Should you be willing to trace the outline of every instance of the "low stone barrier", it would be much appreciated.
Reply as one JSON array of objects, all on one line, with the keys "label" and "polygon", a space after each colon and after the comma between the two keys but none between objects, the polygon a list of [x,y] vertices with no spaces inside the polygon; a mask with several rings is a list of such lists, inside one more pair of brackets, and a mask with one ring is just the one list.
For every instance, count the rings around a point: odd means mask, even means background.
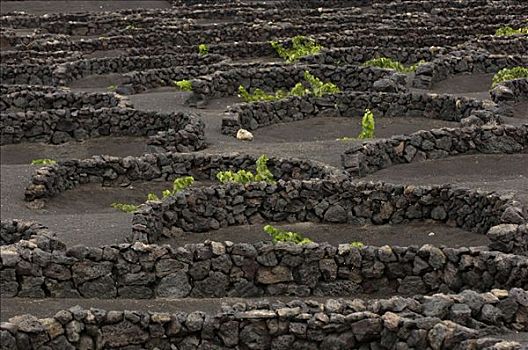
[{"label": "low stone barrier", "polygon": [[430,61],[440,55],[446,54],[450,48],[446,47],[409,48],[394,46],[385,47],[353,46],[333,49],[325,49],[319,54],[311,56],[302,57],[299,61],[308,64],[324,64],[328,65],[357,64],[361,64],[371,59],[379,57],[388,57],[407,65],[416,63],[421,60]]},{"label": "low stone barrier", "polygon": [[422,88],[430,88],[434,83],[445,79],[449,76],[462,73],[494,73],[503,68],[518,66],[528,66],[528,55],[494,55],[484,51],[453,51],[446,55],[439,57],[431,62],[420,65],[417,69],[412,83],[413,87]]},{"label": "low stone barrier", "polygon": [[86,59],[65,63],[57,65],[53,73],[58,83],[64,85],[72,81],[91,75],[98,75],[112,73],[122,73],[152,69],[193,66],[207,66],[224,61],[226,57],[214,54],[201,55],[193,53],[194,54],[168,54],[153,56],[127,56],[100,58]]},{"label": "low stone barrier", "polygon": [[54,250],[64,250],[65,245],[57,239],[55,234],[42,225],[34,222],[29,222],[18,220],[2,220],[0,223],[0,246],[4,246],[11,245],[20,241],[23,240],[27,241],[35,247],[47,252],[51,252]]},{"label": "low stone barrier", "polygon": [[296,83],[304,81],[303,75],[306,70],[325,82],[329,81],[335,84],[342,90],[350,90],[363,91],[371,89],[378,80],[384,79],[389,80],[393,90],[400,91],[405,91],[405,75],[396,73],[392,71],[377,68],[353,66],[307,65],[282,65],[263,68],[238,68],[227,71],[219,71],[212,74],[195,79],[191,79],[193,92],[194,94],[211,98],[236,95],[241,84],[249,91],[259,88],[269,92],[274,92],[280,89],[291,89]]},{"label": "low stone barrier", "polygon": [[467,43],[467,47],[473,46],[476,48],[484,49],[492,54],[507,55],[525,55],[528,50],[528,40],[526,40],[526,36],[503,36],[485,35],[477,38],[470,39]]},{"label": "low stone barrier", "polygon": [[[327,95],[319,98],[310,95],[303,97],[292,97],[280,100],[269,102],[247,103],[234,105],[226,112],[226,116],[222,120],[222,133],[226,134],[235,135],[240,128],[252,130],[268,125],[325,116],[338,117],[359,118],[363,115],[366,108],[371,109],[375,117],[422,117],[461,122],[482,124],[502,120],[496,105],[477,100],[452,96],[420,93],[394,93],[372,92],[366,92],[346,92],[338,94]],[[384,88],[379,84],[374,84],[374,88]]]},{"label": "low stone barrier", "polygon": [[[117,91],[123,94],[129,94],[140,93],[148,89],[160,87],[173,86],[175,81],[183,80],[200,79],[208,74],[213,74],[218,71],[228,71],[236,69],[242,69],[239,67],[254,68],[252,69],[260,68],[267,65],[262,63],[248,64],[243,65],[229,62],[221,62],[223,63],[199,66],[185,66],[166,68],[159,68],[140,71],[127,72],[122,75],[123,83],[119,86]],[[278,67],[283,66],[279,63]]]},{"label": "low stone barrier", "polygon": [[[139,157],[127,157],[123,158],[106,156],[96,156],[89,159],[79,160],[60,161],[55,165],[39,168],[33,177],[31,183],[26,189],[25,196],[26,200],[32,200],[52,197],[59,193],[84,183],[100,183],[104,186],[117,186],[135,181],[170,180],[184,176],[192,176],[199,180],[216,180],[216,174],[221,171],[247,169],[255,172],[256,156],[235,153],[218,155],[165,153],[149,154]],[[342,171],[313,161],[293,159],[272,158],[266,163],[275,178],[288,180],[293,179],[330,178],[344,176]]]},{"label": "low stone barrier", "polygon": [[4,347],[9,350],[18,348],[18,344],[29,350],[45,347],[50,349],[79,348],[120,348],[124,347],[159,348],[198,348],[232,349],[236,348],[285,350],[290,349],[327,350],[375,347],[392,349],[413,348],[443,350],[456,348],[462,350],[521,350],[520,344],[486,336],[485,327],[503,327],[528,329],[522,325],[527,309],[526,300],[527,292],[521,289],[510,289],[481,294],[469,291],[458,294],[440,294],[428,297],[378,299],[366,303],[362,300],[329,300],[324,303],[297,300],[286,303],[263,301],[257,303],[247,302],[225,307],[218,314],[209,314],[200,311],[175,313],[136,311],[108,311],[100,309],[84,309],[79,306],[57,312],[51,317],[40,319],[30,315],[15,316],[0,326]]},{"label": "low stone barrier", "polygon": [[[493,227],[488,231],[487,236],[491,242],[489,246],[491,249],[507,253],[509,253],[528,256],[528,224],[522,224],[518,225],[514,224],[502,224]],[[517,215],[521,216],[522,212],[517,211]],[[518,223],[520,223],[519,219]]]},{"label": "low stone barrier", "polygon": [[53,52],[43,52],[27,50],[15,50],[11,51],[7,50],[2,50],[0,53],[2,64],[9,65],[18,64],[22,61],[26,64],[54,64],[67,62],[69,61],[82,59],[82,53],[78,52],[59,51]]},{"label": "low stone barrier", "polygon": [[505,81],[498,84],[490,91],[491,98],[495,103],[508,105],[517,102],[528,100],[528,79],[517,79]]},{"label": "low stone barrier", "polygon": [[120,136],[147,136],[154,135],[159,131],[176,130],[179,134],[180,145],[185,147],[187,151],[205,148],[204,133],[204,124],[197,116],[187,113],[162,113],[115,107],[98,109],[88,108],[76,110],[64,109],[58,109],[42,111],[8,112],[2,112],[2,122],[0,126],[2,133],[1,144],[6,144],[24,142],[50,142],[54,144],[58,144],[70,141],[109,135]]},{"label": "low stone barrier", "polygon": [[37,64],[30,64],[18,65],[15,64],[11,65],[2,65],[0,72],[0,79],[3,84],[18,84],[41,85],[54,85],[53,72],[53,68],[52,66]]},{"label": "low stone barrier", "polygon": [[175,228],[190,232],[203,232],[234,225],[240,225],[271,221],[344,223],[367,224],[395,224],[419,220],[433,220],[446,223],[468,230],[485,233],[490,227],[502,223],[511,223],[519,217],[510,215],[507,209],[512,205],[510,199],[493,193],[454,188],[449,185],[423,186],[408,186],[379,183],[352,182],[341,180],[280,181],[275,184],[255,183],[244,185],[230,183],[207,188],[190,188],[160,202],[149,202],[144,205],[134,214],[132,241],[155,243],[164,236],[171,236],[170,231]]},{"label": "low stone barrier", "polygon": [[3,91],[0,97],[0,111],[8,111],[12,112],[25,111],[40,111],[62,109],[81,109],[94,108],[94,109],[131,106],[129,102],[122,97],[112,93],[95,93],[73,92],[58,89],[47,91],[34,91],[32,86],[27,86],[25,90],[4,94]]},{"label": "low stone barrier", "polygon": [[508,153],[516,153],[525,150],[528,145],[528,123],[520,126],[490,124],[488,125],[459,128],[444,128],[427,131],[419,131],[408,135],[394,136],[390,138],[364,142],[362,145],[356,145],[346,151],[341,158],[343,167],[351,176],[363,176],[391,166],[395,164],[418,162],[430,159],[438,159],[463,154],[481,153],[485,154]]},{"label": "low stone barrier", "polygon": [[485,248],[439,248],[431,245],[403,247],[392,246],[355,248],[347,244],[332,246],[326,243],[310,243],[304,245],[266,242],[250,243],[211,242],[191,244],[176,248],[136,243],[97,247],[76,246],[63,250],[46,251],[27,241],[1,247],[3,288],[2,297],[63,298],[125,298],[246,297],[289,295],[302,297],[311,296],[352,296],[361,293],[399,293],[404,295],[427,294],[445,291],[458,292],[467,289],[486,291],[496,288],[528,287],[528,257],[489,251]]}]

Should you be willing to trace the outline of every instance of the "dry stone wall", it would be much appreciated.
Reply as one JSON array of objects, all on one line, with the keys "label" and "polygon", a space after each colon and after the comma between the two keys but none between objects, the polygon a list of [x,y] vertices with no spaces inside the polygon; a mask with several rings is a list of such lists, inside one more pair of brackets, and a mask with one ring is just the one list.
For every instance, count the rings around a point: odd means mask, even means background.
[{"label": "dry stone wall", "polygon": [[413,81],[413,86],[419,88],[429,88],[436,82],[446,79],[448,76],[463,73],[494,73],[503,68],[518,66],[528,66],[528,55],[492,55],[485,51],[451,51],[448,55],[442,56],[428,63],[418,66]]},{"label": "dry stone wall", "polygon": [[[366,108],[372,109],[375,117],[422,117],[461,122],[462,121],[466,124],[480,124],[501,120],[501,116],[497,106],[477,100],[456,97],[449,95],[437,95],[422,93],[349,92],[338,94],[332,94],[318,98],[311,95],[304,97],[292,97],[278,101],[249,103],[235,105],[226,111],[226,115],[222,120],[222,133],[226,134],[235,135],[240,128],[252,130],[269,125],[326,116],[337,117],[359,118],[363,115]],[[392,85],[384,80],[374,84],[374,89],[390,90]]]},{"label": "dry stone wall", "polygon": [[45,347],[49,349],[90,348],[151,348],[168,349],[172,347],[210,349],[257,348],[323,350],[334,350],[346,348],[418,348],[474,350],[520,350],[519,343],[503,341],[492,337],[481,337],[482,330],[477,327],[500,327],[504,325],[520,325],[520,329],[527,329],[522,324],[527,310],[526,291],[519,289],[510,289],[481,294],[469,291],[458,294],[441,294],[429,297],[379,299],[368,303],[358,299],[350,300],[329,300],[325,303],[294,301],[289,303],[247,302],[224,308],[219,314],[211,315],[200,311],[171,313],[128,311],[108,311],[100,309],[84,309],[79,306],[59,311],[55,315],[42,319],[29,315],[16,316],[0,326],[1,338],[6,350],[17,349],[18,344],[29,350]]},{"label": "dry stone wall", "polygon": [[[1,92],[0,101],[0,112],[8,111],[12,112],[27,111],[41,111],[57,109],[84,109],[92,107],[96,109],[117,107],[120,106],[125,107],[130,105],[127,100],[113,93],[83,93],[60,90],[40,91],[34,91],[32,86],[26,86],[24,90],[8,93]],[[6,90],[10,90],[8,86]]]},{"label": "dry stone wall", "polygon": [[[497,194],[453,188],[449,185],[420,187],[375,183],[352,182],[345,180],[280,181],[275,184],[255,183],[244,185],[228,183],[224,185],[204,188],[192,188],[181,192],[160,202],[149,202],[142,206],[134,215],[132,241],[139,241],[155,243],[165,236],[170,236],[171,229],[176,228],[191,232],[203,232],[233,225],[240,225],[274,221],[301,222],[354,223],[395,224],[418,220],[433,220],[450,224],[468,230],[485,233],[490,227],[502,223],[518,223],[519,216],[507,210],[511,205],[510,200]],[[524,220],[524,213],[519,217]]]},{"label": "dry stone wall", "polygon": [[518,126],[485,124],[487,125],[458,128],[449,128],[435,129],[428,131],[419,131],[409,135],[395,136],[390,138],[364,142],[362,145],[354,145],[342,155],[342,165],[349,174],[355,176],[362,176],[396,164],[424,161],[428,159],[438,159],[462,154],[481,153],[487,154],[502,153],[516,153],[524,151],[528,145],[528,124]]},{"label": "dry stone wall", "polygon": [[109,135],[118,136],[147,136],[154,135],[158,132],[173,129],[179,135],[172,140],[178,141],[178,145],[170,145],[185,151],[198,150],[205,147],[204,132],[204,123],[195,115],[181,112],[175,113],[162,113],[142,111],[129,108],[114,107],[96,109],[90,108],[78,109],[55,109],[43,111],[2,112],[2,122],[0,126],[2,133],[1,144],[7,144],[23,142],[45,142],[58,144],[70,141]]},{"label": "dry stone wall", "polygon": [[219,71],[210,75],[191,80],[194,94],[210,98],[235,95],[238,91],[238,87],[242,85],[249,91],[259,88],[269,92],[274,92],[280,89],[291,89],[296,83],[304,81],[303,75],[306,70],[324,82],[328,81],[335,84],[342,90],[357,90],[362,91],[370,89],[376,81],[383,79],[389,80],[392,87],[395,91],[405,91],[405,75],[386,70],[376,68],[352,66],[298,65],[283,65],[274,67],[244,69],[240,68],[227,71]]},{"label": "dry stone wall", "polygon": [[[216,180],[216,174],[220,171],[247,169],[255,172],[255,164],[257,157],[246,154],[242,155],[237,153],[220,155],[161,153],[156,154],[147,154],[141,157],[127,157],[123,158],[106,156],[96,156],[89,159],[64,161],[56,164],[38,169],[25,193],[26,200],[32,200],[52,197],[59,193],[85,183],[100,183],[104,186],[117,186],[130,183],[134,181],[169,180],[184,176],[192,176],[199,180]],[[303,160],[272,158],[266,163],[276,179],[295,179],[330,178],[344,176],[342,171],[316,162]]]},{"label": "dry stone wall", "polygon": [[466,289],[486,291],[496,288],[528,288],[528,257],[503,253],[480,248],[439,248],[431,245],[403,247],[392,246],[355,248],[346,243],[337,247],[324,243],[295,244],[264,242],[254,243],[209,242],[178,247],[150,245],[139,243],[97,247],[76,246],[63,250],[45,251],[29,241],[21,241],[13,245],[1,246],[3,297],[62,298],[127,298],[242,297],[274,296],[285,295],[302,297],[311,296],[347,296],[376,292],[410,295],[443,292],[459,292]]}]

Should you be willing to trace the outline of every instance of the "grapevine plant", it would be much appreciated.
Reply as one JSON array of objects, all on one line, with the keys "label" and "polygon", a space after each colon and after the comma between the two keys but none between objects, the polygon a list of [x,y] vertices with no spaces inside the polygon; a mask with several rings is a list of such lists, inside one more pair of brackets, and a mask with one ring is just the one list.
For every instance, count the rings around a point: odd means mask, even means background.
[{"label": "grapevine plant", "polygon": [[35,159],[31,161],[32,166],[33,165],[51,165],[56,164],[56,161],[52,159]]},{"label": "grapevine plant", "polygon": [[365,109],[364,115],[363,115],[361,123],[361,131],[357,138],[349,137],[342,137],[337,139],[337,141],[343,141],[343,142],[356,140],[361,139],[374,138],[375,132],[375,121],[373,113],[369,109]]},{"label": "grapevine plant", "polygon": [[192,82],[188,80],[179,80],[181,81],[176,81],[174,82],[177,87],[182,91],[188,92],[192,92]]},{"label": "grapevine plant", "polygon": [[411,73],[416,71],[417,67],[425,62],[422,60],[410,66],[406,66],[399,62],[390,58],[384,57],[378,57],[380,58],[375,58],[367,61],[362,64],[365,66],[369,66],[387,69],[395,70],[399,72],[406,73]]},{"label": "grapevine plant", "polygon": [[289,231],[277,228],[271,225],[264,226],[264,231],[271,236],[274,243],[282,242],[300,244],[304,244],[313,242],[309,239],[296,232]]},{"label": "grapevine plant", "polygon": [[279,90],[273,94],[269,94],[260,89],[255,89],[254,93],[249,93],[243,86],[239,86],[239,97],[245,101],[243,102],[273,101],[278,100],[292,96],[297,96],[302,97],[310,94],[316,97],[321,97],[327,94],[334,94],[342,91],[334,84],[330,82],[323,82],[318,78],[310,73],[309,71],[304,71],[304,81],[311,87],[307,88],[301,82],[297,83],[288,93],[283,90]]},{"label": "grapevine plant", "polygon": [[373,113],[368,109],[366,109],[361,122],[362,129],[358,137],[360,139],[374,138],[375,128],[375,121]]},{"label": "grapevine plant", "polygon": [[[191,175],[186,177],[177,178],[173,181],[173,185],[172,189],[162,190],[162,198],[166,198],[174,195],[178,192],[190,186],[194,183],[194,179]],[[121,203],[115,202],[111,204],[111,207],[122,211],[127,213],[131,213],[137,211],[140,206],[132,204],[126,203]],[[160,201],[159,197],[154,193],[149,193],[147,196],[147,201]]]},{"label": "grapevine plant", "polygon": [[[167,189],[162,191],[162,198],[166,198],[170,196],[172,196],[186,188],[190,186],[194,183],[194,178],[191,176],[187,176],[185,177],[177,178],[173,181],[173,185],[172,189]],[[147,201],[158,201],[159,197],[154,193],[149,193],[147,197]]]},{"label": "grapevine plant", "polygon": [[200,44],[198,47],[199,55],[204,56],[208,54],[209,53],[209,49],[207,45],[205,44]]},{"label": "grapevine plant", "polygon": [[285,59],[289,64],[296,61],[303,57],[318,54],[321,50],[321,46],[317,44],[314,39],[299,35],[292,38],[291,43],[292,41],[291,48],[287,48],[282,44],[275,41],[271,41],[270,43],[273,48],[281,58]]},{"label": "grapevine plant", "polygon": [[496,30],[495,35],[496,36],[508,36],[517,35],[528,34],[528,27],[523,27],[516,29],[513,28],[509,26],[505,26]]},{"label": "grapevine plant", "polygon": [[222,183],[233,182],[237,183],[244,184],[252,182],[258,182],[263,181],[269,183],[275,183],[273,175],[267,166],[267,163],[269,159],[266,155],[261,155],[256,162],[256,173],[254,174],[251,172],[243,169],[236,172],[230,171],[223,171],[216,174],[217,179]]},{"label": "grapevine plant", "polygon": [[498,84],[499,83],[509,80],[511,80],[523,78],[528,78],[528,67],[524,67],[518,66],[519,67],[506,68],[502,69],[495,74],[492,81],[492,86],[494,86]]}]

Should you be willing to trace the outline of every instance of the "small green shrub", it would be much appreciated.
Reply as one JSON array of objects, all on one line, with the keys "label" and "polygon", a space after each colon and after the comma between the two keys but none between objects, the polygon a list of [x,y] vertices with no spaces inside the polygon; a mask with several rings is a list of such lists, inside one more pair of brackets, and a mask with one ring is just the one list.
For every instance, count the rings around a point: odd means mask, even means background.
[{"label": "small green shrub", "polygon": [[378,67],[380,68],[396,70],[396,71],[404,73],[410,73],[416,71],[417,67],[422,64],[426,62],[422,60],[410,66],[406,66],[399,62],[390,58],[384,57],[378,57],[380,58],[375,58],[367,61],[362,64],[365,66]]},{"label": "small green shrub", "polygon": [[269,169],[267,165],[269,158],[265,155],[261,155],[256,162],[256,175],[251,172],[243,169],[236,172],[228,171],[223,171],[216,174],[217,179],[222,183],[232,182],[244,184],[251,182],[258,182],[263,181],[269,183],[274,183],[275,181],[273,175]]},{"label": "small green shrub", "polygon": [[236,171],[238,172],[226,171],[220,172],[216,174],[217,179],[222,183],[232,182],[244,184],[251,182],[255,182],[255,178],[254,174],[249,171],[243,170]]},{"label": "small green shrub", "polygon": [[506,68],[502,69],[495,74],[492,80],[492,86],[494,86],[498,84],[499,83],[509,80],[511,80],[523,78],[528,78],[528,67],[523,67],[517,66],[519,67]]},{"label": "small green shrub", "polygon": [[364,247],[365,246],[364,243],[363,243],[359,241],[352,241],[354,242],[350,242],[350,246],[356,248],[358,248],[359,249]]},{"label": "small green shrub", "polygon": [[365,109],[364,115],[363,115],[361,123],[361,131],[357,138],[349,137],[344,137],[338,138],[335,140],[344,142],[357,140],[360,139],[374,138],[375,134],[375,121],[373,113],[369,109]]},{"label": "small green shrub", "polygon": [[288,93],[282,90],[278,90],[274,95],[269,94],[258,88],[252,93],[249,93],[241,84],[238,89],[239,97],[245,102],[270,101],[274,101],[293,96],[297,96],[302,97],[311,94],[317,97],[321,97],[327,94],[332,94],[342,92],[335,84],[328,82],[323,83],[320,79],[311,74],[309,71],[304,71],[304,79],[310,86],[310,88],[306,88],[301,82],[297,83]]},{"label": "small green shrub", "polygon": [[304,244],[313,242],[310,239],[305,237],[298,233],[284,230],[275,227],[271,225],[264,226],[264,231],[271,236],[274,243],[281,242],[293,243],[298,244]]},{"label": "small green shrub", "polygon": [[203,56],[208,54],[209,53],[209,49],[207,45],[205,44],[199,44],[198,49],[199,55]]},{"label": "small green shrub", "polygon": [[52,159],[35,159],[31,161],[32,166],[33,165],[51,165],[56,164],[56,161]]},{"label": "small green shrub", "polygon": [[302,83],[297,83],[290,91],[290,95],[292,96],[296,96],[301,97],[305,96],[308,94],[310,94],[310,90],[305,87]]},{"label": "small green shrub", "polygon": [[291,48],[286,48],[281,44],[276,41],[271,41],[270,43],[280,57],[284,59],[289,63],[294,62],[298,60],[302,57],[318,54],[321,50],[321,46],[317,44],[314,39],[303,36],[296,36],[292,38],[292,43]]},{"label": "small green shrub", "polygon": [[361,122],[362,129],[358,137],[360,139],[374,138],[375,132],[375,121],[373,113],[368,109],[366,109]]},{"label": "small green shrub", "polygon": [[[173,185],[172,189],[163,190],[162,193],[162,198],[166,198],[170,196],[172,196],[184,189],[190,186],[194,183],[194,178],[191,176],[188,176],[184,177],[177,178],[173,181]],[[154,193],[149,193],[147,196],[147,201],[156,201],[160,200],[158,196]]]},{"label": "small green shrub", "polygon": [[177,87],[182,91],[188,92],[192,92],[192,82],[188,80],[179,80],[181,81],[176,81],[174,82]]},{"label": "small green shrub", "polygon": [[118,86],[114,84],[112,85],[111,85],[107,87],[107,91],[111,92],[115,92],[116,91]]},{"label": "small green shrub", "polygon": [[241,84],[238,89],[239,97],[245,102],[269,101],[273,101],[287,97],[287,93],[282,90],[278,90],[274,95],[269,94],[260,89],[259,88],[255,89],[253,93],[249,93]]},{"label": "small green shrub", "polygon": [[136,205],[125,203],[121,203],[115,202],[111,204],[111,207],[119,210],[123,212],[130,213],[137,211],[139,207]]},{"label": "small green shrub", "polygon": [[495,35],[496,36],[509,36],[523,34],[528,34],[528,27],[523,27],[516,29],[513,28],[509,26],[505,26],[496,30]]},{"label": "small green shrub", "polygon": [[311,88],[311,92],[314,96],[319,97],[324,96],[322,95],[339,93],[340,89],[334,84],[330,82],[323,83],[320,79],[316,77],[306,70],[304,73],[304,79],[310,84]]},{"label": "small green shrub", "polygon": [[136,30],[137,28],[135,25],[131,24],[129,25],[128,25],[124,28],[127,30]]}]

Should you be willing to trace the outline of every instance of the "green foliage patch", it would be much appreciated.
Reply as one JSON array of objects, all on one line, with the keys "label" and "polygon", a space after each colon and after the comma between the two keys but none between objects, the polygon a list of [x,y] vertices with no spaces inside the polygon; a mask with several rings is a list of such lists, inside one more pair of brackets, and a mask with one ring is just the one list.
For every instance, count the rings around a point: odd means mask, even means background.
[{"label": "green foliage patch", "polygon": [[[172,189],[162,190],[162,198],[166,198],[173,195],[182,190],[190,186],[194,183],[194,178],[191,176],[184,177],[178,178],[173,181],[173,185]],[[133,204],[115,202],[111,204],[111,207],[122,211],[128,213],[136,212],[139,207],[140,206]],[[156,194],[151,192],[147,196],[147,201],[159,201],[160,199]]]},{"label": "green foliage patch", "polygon": [[362,129],[358,137],[360,139],[374,138],[375,132],[375,121],[374,116],[370,109],[366,109],[361,122]]},{"label": "green foliage patch", "polygon": [[513,28],[509,26],[505,26],[496,30],[495,35],[496,36],[508,36],[524,34],[528,34],[528,27],[523,27],[516,29]]},{"label": "green foliage patch", "polygon": [[524,67],[518,66],[519,67],[506,68],[502,69],[495,74],[492,80],[492,86],[494,86],[498,84],[499,83],[509,80],[511,80],[523,78],[528,78],[528,67]]},{"label": "green foliage patch", "polygon": [[271,41],[270,44],[280,57],[291,63],[296,61],[303,57],[318,54],[321,50],[321,46],[317,44],[314,39],[299,35],[292,38],[292,43],[290,48],[286,48],[283,44],[279,43],[276,41]]},{"label": "green foliage patch", "polygon": [[[194,178],[191,176],[188,176],[184,177],[177,178],[173,181],[173,185],[172,189],[167,189],[162,191],[162,198],[166,198],[170,196],[172,196],[186,188],[190,186],[194,183]],[[151,192],[147,196],[147,201],[157,201],[161,199],[156,195],[156,194]]]},{"label": "green foliage patch", "polygon": [[417,67],[422,64],[426,62],[422,60],[410,66],[406,66],[399,62],[390,58],[384,57],[378,57],[380,58],[375,58],[367,61],[362,64],[365,66],[376,67],[380,68],[396,70],[396,71],[404,73],[410,73],[416,71]]},{"label": "green foliage patch", "polygon": [[230,171],[223,171],[216,174],[217,179],[222,183],[232,182],[244,184],[251,182],[258,182],[263,181],[269,183],[275,183],[273,175],[267,166],[267,163],[269,159],[266,155],[261,155],[256,162],[256,173],[254,174],[251,172],[243,169],[236,172]]},{"label": "green foliage patch", "polygon": [[115,202],[111,204],[111,207],[119,210],[126,213],[132,213],[138,210],[139,206],[132,204]]},{"label": "green foliage patch", "polygon": [[289,231],[277,228],[271,225],[264,226],[264,231],[271,236],[274,243],[281,242],[293,243],[298,244],[304,244],[313,242],[309,239],[296,232]]},{"label": "green foliage patch", "polygon": [[310,94],[317,97],[321,97],[327,94],[334,94],[342,91],[334,84],[330,82],[323,82],[317,77],[313,75],[308,71],[304,71],[304,80],[309,86],[309,88],[305,87],[303,83],[299,82],[287,93],[283,90],[279,90],[273,94],[269,94],[258,88],[252,93],[249,93],[241,84],[238,89],[239,97],[245,102],[272,101],[280,100],[281,99],[292,96],[297,96],[302,97]]},{"label": "green foliage patch", "polygon": [[350,242],[350,246],[356,248],[358,248],[359,249],[364,247],[365,246],[364,243],[363,243],[359,241],[352,241],[354,242]]},{"label": "green foliage patch", "polygon": [[56,161],[52,159],[35,159],[31,161],[32,166],[33,165],[51,165],[56,164]]},{"label": "green foliage patch", "polygon": [[198,49],[199,55],[203,56],[208,54],[209,52],[209,47],[205,44],[199,44]]},{"label": "green foliage patch", "polygon": [[175,81],[174,84],[182,91],[188,92],[192,92],[192,82],[188,80],[182,80],[178,81]]},{"label": "green foliage patch", "polygon": [[375,138],[375,119],[373,114],[370,109],[365,109],[364,115],[363,115],[361,123],[361,131],[357,138],[350,137],[346,137],[338,138],[337,141],[345,141],[343,142],[361,139]]}]

